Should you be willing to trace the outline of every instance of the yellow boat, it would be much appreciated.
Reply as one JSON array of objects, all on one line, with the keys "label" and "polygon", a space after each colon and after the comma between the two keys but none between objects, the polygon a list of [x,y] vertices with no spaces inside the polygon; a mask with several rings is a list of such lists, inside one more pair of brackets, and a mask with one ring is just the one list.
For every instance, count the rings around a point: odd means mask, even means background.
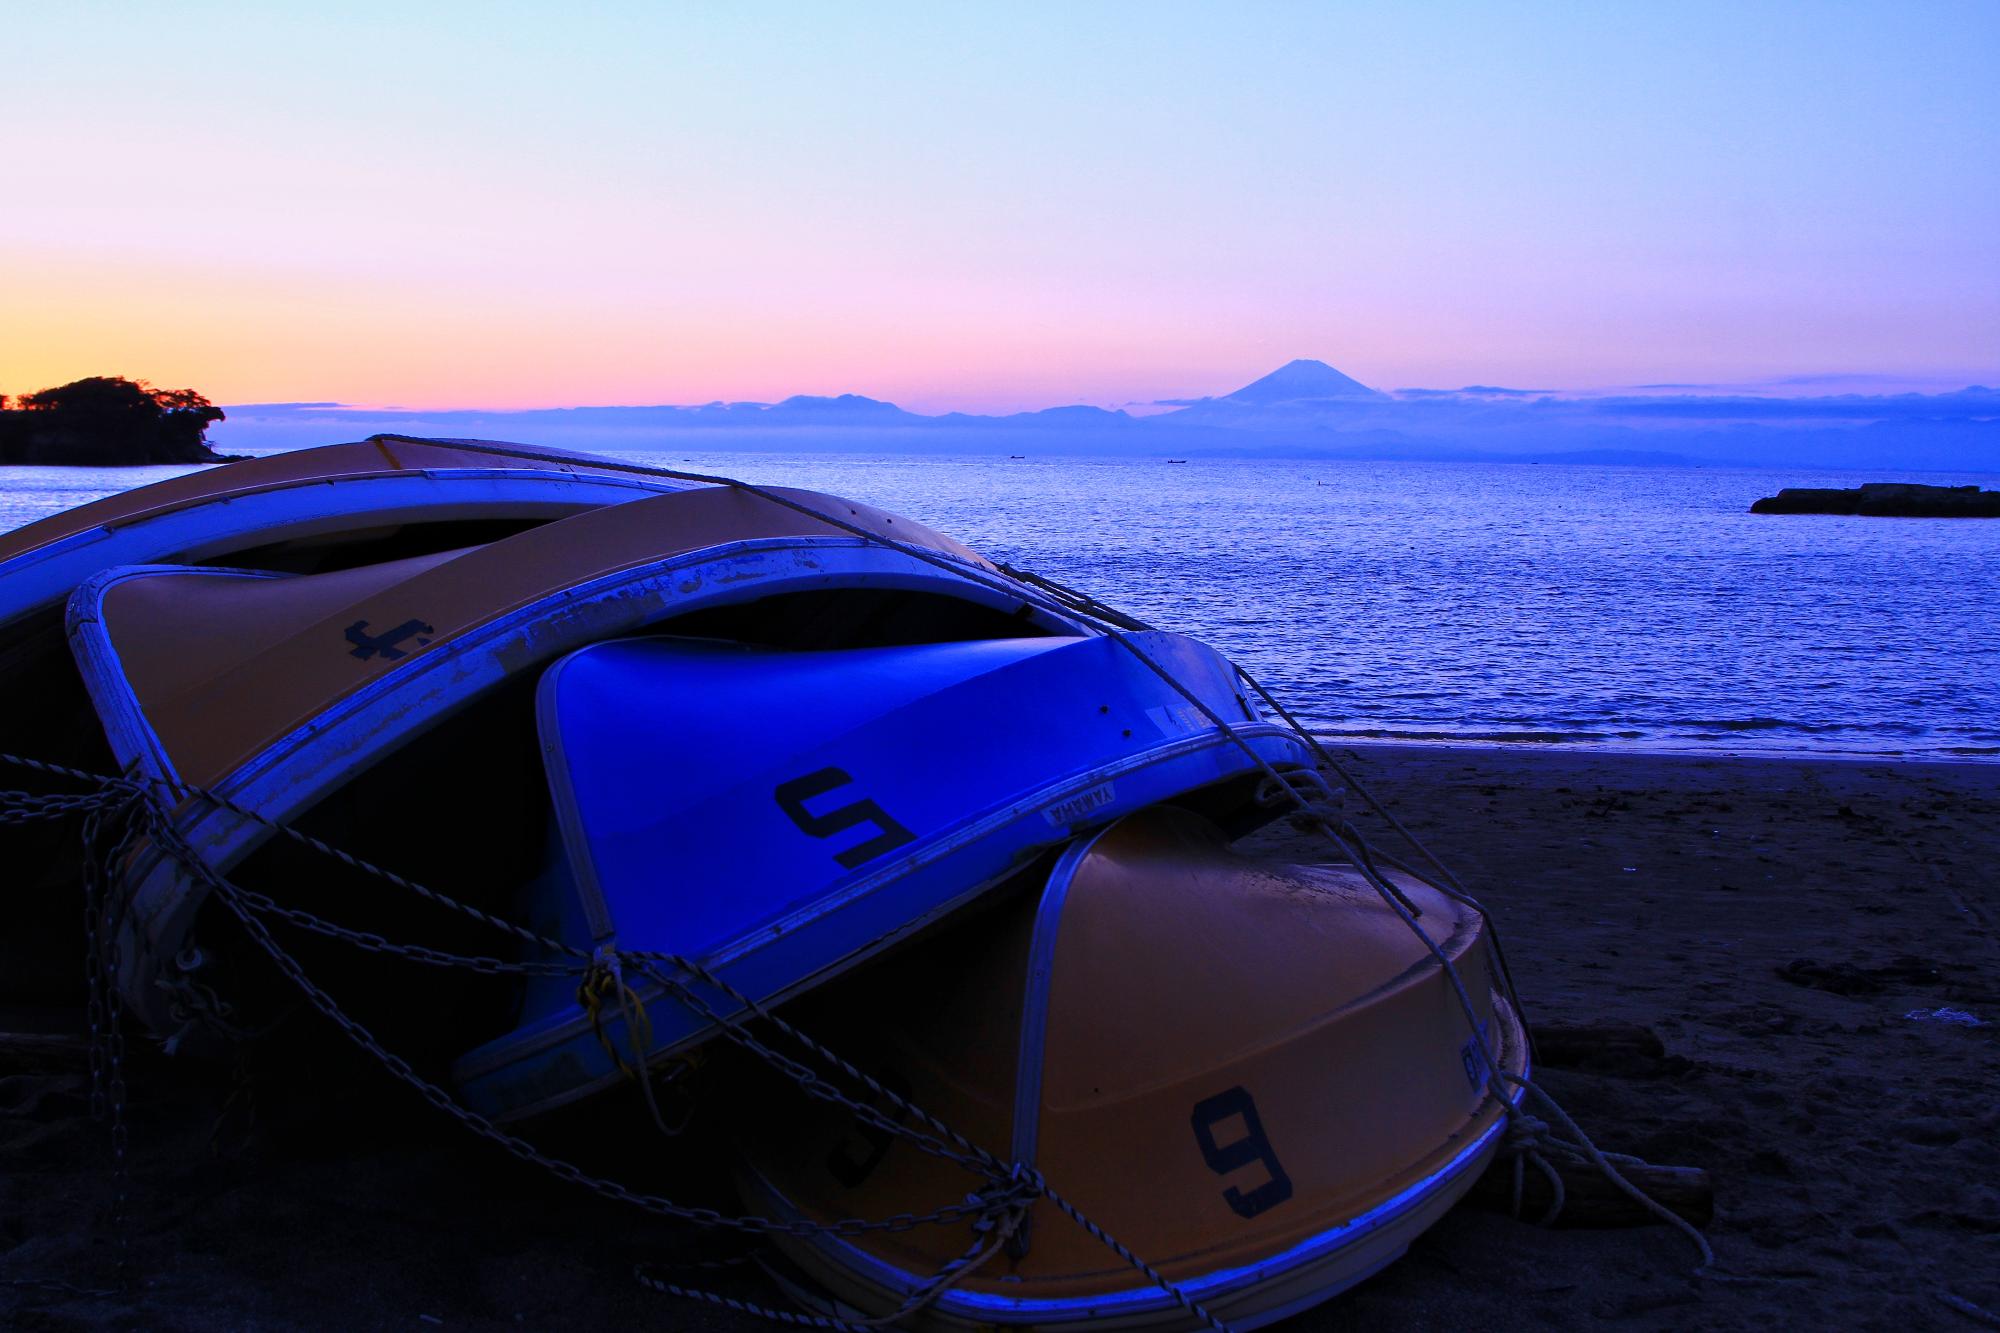
[{"label": "yellow boat", "polygon": [[[1205,819],[1169,805],[1134,814],[1071,847],[1039,882],[913,949],[799,1001],[786,1016],[881,1083],[1003,1159],[1030,1166],[1087,1216],[1231,1328],[1256,1327],[1328,1298],[1391,1262],[1473,1183],[1499,1147],[1506,1113],[1486,1056],[1522,1076],[1528,1060],[1520,1021],[1498,989],[1479,913],[1408,875],[1393,880],[1473,1001],[1470,1016],[1442,964],[1361,873],[1346,866],[1272,867],[1235,854]],[[740,1125],[744,1192],[749,1208],[787,1223],[928,1213],[980,1184],[959,1165],[764,1078],[726,1116]],[[1042,1198],[1013,1238],[915,1314],[916,1325],[1156,1328],[1201,1326],[1178,1301]],[[778,1236],[785,1257],[826,1293],[821,1310],[879,1316],[900,1308],[980,1238],[963,1223],[857,1235]]]},{"label": "yellow boat", "polygon": [[[376,437],[200,469],[84,504],[0,535],[0,686],[16,705],[0,709],[0,750],[96,772],[118,768],[63,636],[65,602],[75,588],[106,569],[166,563],[290,574],[323,573],[463,548],[519,533],[597,508],[690,489],[690,482],[657,477],[611,460],[495,442]],[[74,833],[45,822],[0,827],[0,862],[19,878],[19,906],[0,949],[0,991],[29,997],[74,984],[74,950],[51,946],[74,927],[75,909],[66,891],[80,875]],[[20,771],[7,780],[34,792],[65,789],[34,771]]]}]

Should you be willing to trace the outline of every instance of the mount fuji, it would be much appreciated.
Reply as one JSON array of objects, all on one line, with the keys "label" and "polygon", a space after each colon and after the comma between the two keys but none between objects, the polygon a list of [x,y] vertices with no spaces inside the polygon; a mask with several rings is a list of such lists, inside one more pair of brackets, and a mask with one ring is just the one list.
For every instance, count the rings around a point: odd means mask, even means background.
[{"label": "mount fuji", "polygon": [[1322,361],[1302,358],[1293,360],[1277,370],[1222,397],[1223,401],[1261,406],[1291,401],[1337,399],[1388,402],[1389,396],[1359,382]]}]

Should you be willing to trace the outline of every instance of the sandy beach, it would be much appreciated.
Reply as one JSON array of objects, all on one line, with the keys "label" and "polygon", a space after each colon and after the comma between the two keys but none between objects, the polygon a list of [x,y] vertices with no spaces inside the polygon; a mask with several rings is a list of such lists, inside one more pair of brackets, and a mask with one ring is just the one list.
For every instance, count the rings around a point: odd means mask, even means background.
[{"label": "sandy beach", "polygon": [[[1715,758],[1501,749],[1373,747],[1342,752],[1387,806],[1444,857],[1495,913],[1533,1023],[1635,1023],[1657,1033],[1665,1055],[1545,1066],[1541,1080],[1604,1148],[1713,1172],[1717,1213],[1709,1234],[1727,1280],[1696,1280],[1694,1249],[1666,1228],[1544,1230],[1468,1203],[1383,1273],[1289,1329],[1977,1327],[2000,1295],[2000,765]],[[73,1043],[23,1039],[0,1053],[0,1325],[26,1329],[770,1327],[641,1289],[634,1264],[687,1264],[667,1277],[782,1304],[734,1240],[682,1230],[561,1183],[470,1138],[313,1024],[298,1024],[237,1070],[164,1059],[135,1035],[129,1081],[130,1170],[121,1222],[108,1132],[88,1118],[90,1078]],[[727,1201],[711,1161],[627,1124],[623,1107],[541,1130],[553,1147],[645,1186],[702,1201]],[[10,1011],[0,1026],[12,1034],[76,1034],[81,1010]],[[1326,860],[1311,836],[1279,827],[1252,845],[1284,860]],[[1372,814],[1356,818],[1386,847],[1390,836]]]}]

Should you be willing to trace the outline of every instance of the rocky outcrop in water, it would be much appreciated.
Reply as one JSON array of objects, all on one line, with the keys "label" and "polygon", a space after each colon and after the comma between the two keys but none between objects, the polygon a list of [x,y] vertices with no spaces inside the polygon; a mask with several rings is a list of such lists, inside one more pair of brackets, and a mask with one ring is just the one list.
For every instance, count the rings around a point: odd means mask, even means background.
[{"label": "rocky outcrop in water", "polygon": [[2000,517],[2000,490],[1984,490],[1972,485],[1950,487],[1905,483],[1871,483],[1852,489],[1783,488],[1776,496],[1759,499],[1751,507],[1751,513],[1782,514],[1825,514],[1896,517]]}]

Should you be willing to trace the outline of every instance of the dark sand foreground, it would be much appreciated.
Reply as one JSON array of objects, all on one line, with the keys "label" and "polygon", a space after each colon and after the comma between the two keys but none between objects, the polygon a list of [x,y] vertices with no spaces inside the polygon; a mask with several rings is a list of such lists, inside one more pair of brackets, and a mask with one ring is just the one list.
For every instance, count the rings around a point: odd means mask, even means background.
[{"label": "dark sand foreground", "polygon": [[[1358,752],[1355,769],[1495,909],[1532,1020],[1635,1022],[1660,1035],[1667,1058],[1543,1070],[1543,1082],[1606,1148],[1713,1171],[1718,1212],[1710,1234],[1729,1282],[1695,1280],[1693,1249],[1665,1228],[1548,1231],[1467,1205],[1381,1275],[1288,1328],[1979,1328],[1960,1302],[2000,1312],[2000,764],[1904,765],[1379,747]],[[237,1073],[135,1053],[131,1082],[131,1180],[122,1228],[106,1216],[114,1188],[105,1132],[86,1118],[89,1075],[62,1052],[0,1057],[0,1326],[25,1329],[770,1327],[642,1290],[630,1277],[637,1262],[735,1260],[742,1251],[549,1181],[461,1132],[314,1030]],[[550,1130],[578,1158],[686,1195],[718,1190],[704,1167],[599,1120],[587,1133]],[[673,1277],[777,1302],[751,1266],[674,1273]],[[1289,859],[1326,859],[1307,836],[1285,830],[1257,844]],[[6,1015],[8,1030],[75,1028],[75,1012]],[[1910,1016],[1943,1008],[1984,1019],[1978,1027]],[[131,1281],[125,1294],[91,1294],[113,1285],[122,1247]]]}]

